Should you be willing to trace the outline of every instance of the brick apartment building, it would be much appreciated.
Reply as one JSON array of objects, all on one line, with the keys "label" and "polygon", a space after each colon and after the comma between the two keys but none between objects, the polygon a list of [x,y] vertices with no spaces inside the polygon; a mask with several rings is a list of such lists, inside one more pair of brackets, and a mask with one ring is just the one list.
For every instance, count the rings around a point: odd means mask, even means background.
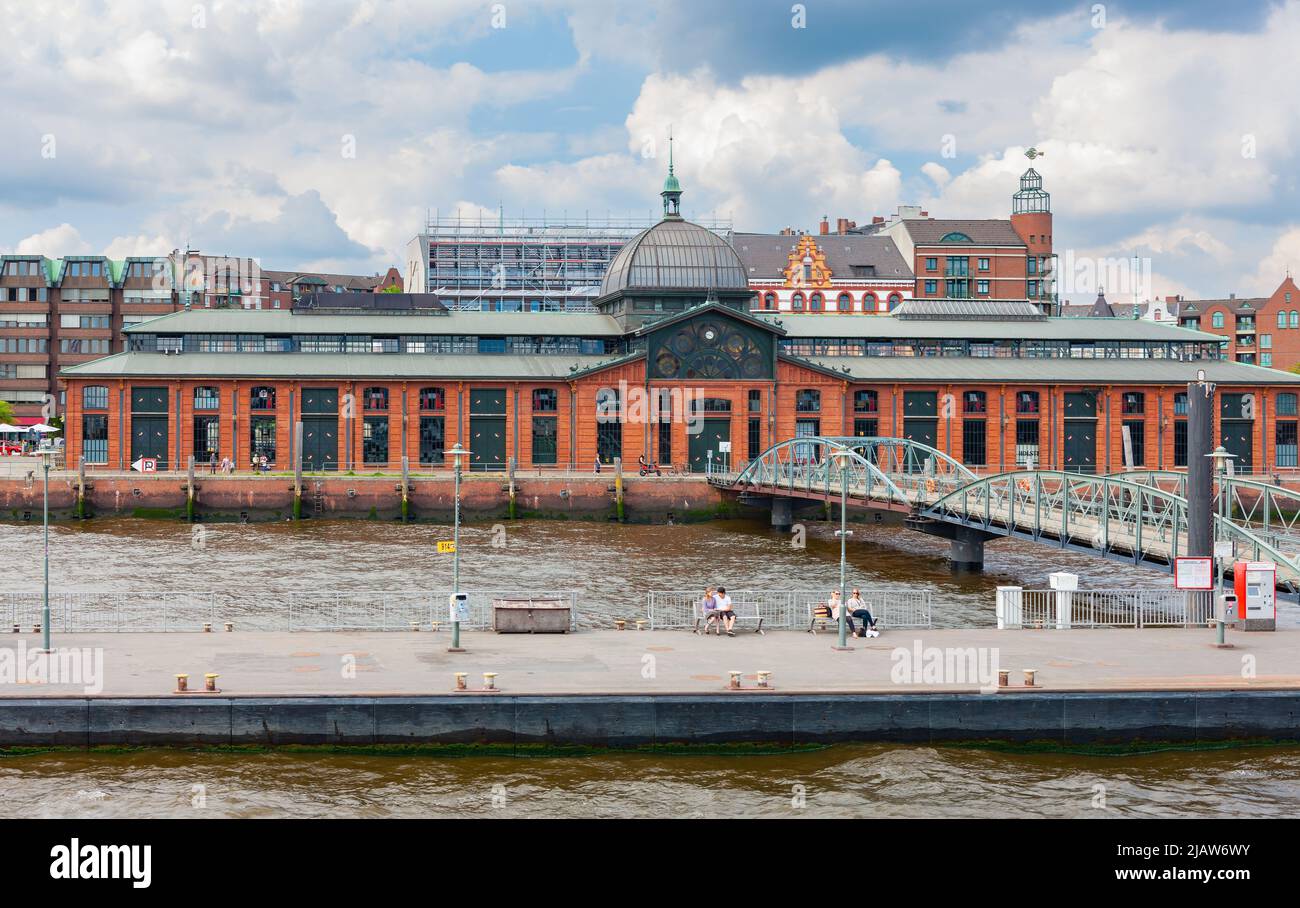
[{"label": "brick apartment building", "polygon": [[914,296],[919,299],[1030,300],[1049,313],[1055,312],[1056,301],[1050,194],[1042,189],[1042,177],[1031,167],[1020,179],[1020,189],[1013,195],[1010,219],[939,219],[915,207],[902,207],[890,221],[877,215],[870,226],[855,229],[890,237],[914,274]]},{"label": "brick apartment building", "polygon": [[[178,309],[186,302],[194,308],[290,308],[301,293],[324,291],[378,292],[392,286],[401,287],[400,273],[394,268],[373,277],[295,272],[262,272],[255,260],[175,251],[171,255],[114,260],[101,256],[70,256],[62,258],[15,254],[0,256],[0,398],[12,403],[18,424],[31,424],[63,413],[65,401],[57,377],[61,369],[123,350],[123,329]],[[185,289],[181,295],[172,289],[177,282]]]},{"label": "brick apartment building", "polygon": [[1223,337],[1224,358],[1233,361],[1289,371],[1300,364],[1300,291],[1289,274],[1268,297],[1203,300],[1185,300],[1180,297],[1166,297],[1165,306],[1177,319],[1179,325]]}]

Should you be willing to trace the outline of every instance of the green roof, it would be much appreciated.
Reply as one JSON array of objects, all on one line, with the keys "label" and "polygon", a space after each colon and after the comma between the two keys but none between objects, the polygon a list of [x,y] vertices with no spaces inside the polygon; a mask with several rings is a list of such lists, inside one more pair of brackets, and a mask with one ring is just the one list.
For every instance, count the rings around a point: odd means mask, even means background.
[{"label": "green roof", "polygon": [[176,355],[157,353],[124,352],[64,368],[59,375],[75,378],[96,377],[242,378],[343,379],[408,379],[412,381],[469,379],[568,380],[573,376],[572,366],[580,370],[611,364],[608,356],[525,355],[517,354],[330,354],[188,353]]}]

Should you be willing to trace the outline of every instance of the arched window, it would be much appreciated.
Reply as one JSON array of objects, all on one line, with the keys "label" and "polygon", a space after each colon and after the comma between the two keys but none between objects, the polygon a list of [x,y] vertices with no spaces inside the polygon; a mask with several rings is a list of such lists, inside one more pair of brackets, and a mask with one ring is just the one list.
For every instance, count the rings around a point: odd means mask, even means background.
[{"label": "arched window", "polygon": [[371,411],[387,411],[389,404],[389,395],[387,387],[367,387],[364,392],[364,409]]},{"label": "arched window", "polygon": [[969,243],[973,242],[969,236],[960,232],[951,232],[944,235],[939,242],[944,243]]},{"label": "arched window", "polygon": [[796,312],[800,312],[804,310],[804,296],[802,292],[797,291],[792,295],[791,300],[792,310]]},{"label": "arched window", "polygon": [[212,386],[201,386],[194,389],[194,410],[213,410],[219,408],[219,393],[217,388]]},{"label": "arched window", "polygon": [[1225,325],[1225,317],[1223,312],[1215,312],[1212,317],[1212,326],[1215,328],[1223,328]]},{"label": "arched window", "polygon": [[255,410],[274,410],[276,407],[276,389],[272,386],[255,386],[250,391],[250,409]]},{"label": "arched window", "polygon": [[445,409],[445,389],[441,387],[424,387],[419,390],[419,408],[423,410],[440,411]]},{"label": "arched window", "polygon": [[775,293],[769,292],[764,294],[763,301],[763,308],[766,310],[777,310],[777,298]]},{"label": "arched window", "polygon": [[1291,310],[1289,314],[1289,327],[1294,328],[1300,327],[1300,313],[1296,310]]},{"label": "arched window", "polygon": [[813,389],[801,389],[796,392],[796,411],[802,413],[811,413],[820,412],[820,391]]},{"label": "arched window", "polygon": [[889,295],[888,300],[888,309],[891,311],[895,309],[902,301],[902,295],[896,292]]},{"label": "arched window", "polygon": [[1287,315],[1285,311],[1279,310],[1277,317],[1277,327],[1284,330],[1287,326]]},{"label": "arched window", "polygon": [[811,294],[809,301],[809,307],[811,312],[819,312],[823,311],[823,295],[819,292],[815,292]]},{"label": "arched window", "polygon": [[840,293],[837,299],[837,309],[841,312],[852,312],[852,298],[850,294],[846,293]]},{"label": "arched window", "polygon": [[864,312],[875,312],[878,308],[878,299],[874,293],[869,291],[863,294],[862,304]]}]

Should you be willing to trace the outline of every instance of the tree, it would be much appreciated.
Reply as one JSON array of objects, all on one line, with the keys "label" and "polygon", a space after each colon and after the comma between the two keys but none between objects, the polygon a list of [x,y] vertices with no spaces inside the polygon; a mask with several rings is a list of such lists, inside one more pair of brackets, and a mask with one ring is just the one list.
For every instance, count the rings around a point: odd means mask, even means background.
[{"label": "tree", "polygon": [[384,293],[402,293],[402,288],[395,284],[386,287],[380,292]]},{"label": "tree", "polygon": [[12,424],[15,418],[14,410],[10,401],[0,400],[0,423],[7,423]]}]

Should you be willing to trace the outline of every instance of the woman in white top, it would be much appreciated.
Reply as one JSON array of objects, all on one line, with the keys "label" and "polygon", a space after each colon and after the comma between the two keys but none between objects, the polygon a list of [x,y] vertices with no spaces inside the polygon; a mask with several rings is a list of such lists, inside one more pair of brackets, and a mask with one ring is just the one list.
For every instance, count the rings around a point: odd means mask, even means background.
[{"label": "woman in white top", "polygon": [[[861,636],[866,637],[880,636],[875,627],[875,620],[866,606],[859,589],[854,589],[850,598],[846,604],[849,616],[860,619],[863,625]],[[851,618],[849,622],[850,630],[853,626]]]}]

